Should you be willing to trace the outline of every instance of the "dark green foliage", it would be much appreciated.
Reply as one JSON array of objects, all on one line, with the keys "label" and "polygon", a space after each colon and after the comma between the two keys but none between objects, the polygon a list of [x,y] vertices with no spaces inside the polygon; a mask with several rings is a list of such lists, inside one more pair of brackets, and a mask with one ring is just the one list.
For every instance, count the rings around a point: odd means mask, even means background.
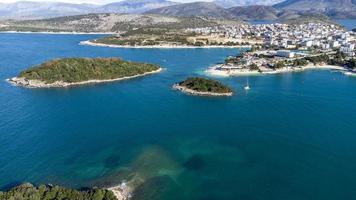
[{"label": "dark green foliage", "polygon": [[302,58],[303,59],[297,59],[292,61],[294,62],[291,64],[295,67],[300,66],[305,66],[309,63],[308,62],[306,59]]},{"label": "dark green foliage", "polygon": [[6,192],[0,192],[0,200],[116,200],[116,198],[112,192],[104,189],[93,189],[84,191],[80,191],[72,189],[68,189],[63,187],[57,186],[52,186],[54,187],[42,185],[36,187],[28,183],[25,183],[10,190]]},{"label": "dark green foliage", "polygon": [[97,58],[93,59],[87,58],[67,58],[63,59],[59,59],[47,62],[24,71],[20,73],[19,77],[23,77],[27,79],[34,80],[39,80],[43,81],[47,83],[52,83],[57,81],[61,81],[69,83],[73,83],[78,82],[92,80],[102,80],[113,79],[138,75],[157,70],[159,69],[159,66],[151,64],[129,62],[121,60],[117,58]]},{"label": "dark green foliage", "polygon": [[225,59],[225,64],[229,64],[240,65],[245,64],[245,62],[241,60],[241,56],[236,56],[238,57],[229,57]]},{"label": "dark green foliage", "polygon": [[324,54],[325,55],[315,56],[307,57],[306,59],[311,62],[315,64],[317,64],[323,62],[327,63],[329,60],[329,56]]},{"label": "dark green foliage", "polygon": [[251,71],[259,70],[259,67],[255,64],[254,63],[250,65],[249,68]]},{"label": "dark green foliage", "polygon": [[273,68],[277,69],[282,68],[286,66],[284,62],[282,61],[278,61],[280,62],[275,63],[273,67]]},{"label": "dark green foliage", "polygon": [[347,65],[349,68],[356,69],[356,59],[354,58],[350,60],[347,62]]},{"label": "dark green foliage", "polygon": [[184,81],[180,82],[179,85],[199,92],[204,92],[223,93],[228,93],[232,92],[232,89],[215,80],[208,79],[204,78],[196,77],[192,77],[194,78],[189,78]]}]

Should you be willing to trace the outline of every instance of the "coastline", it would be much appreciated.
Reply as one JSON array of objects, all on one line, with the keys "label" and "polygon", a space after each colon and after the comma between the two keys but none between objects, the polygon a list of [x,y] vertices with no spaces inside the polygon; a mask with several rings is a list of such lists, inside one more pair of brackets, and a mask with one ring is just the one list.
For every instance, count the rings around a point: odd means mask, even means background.
[{"label": "coastline", "polygon": [[112,192],[117,199],[118,200],[127,200],[131,198],[132,188],[128,186],[127,185],[125,182],[122,182],[122,183],[116,186],[114,186],[107,188],[106,189]]},{"label": "coastline", "polygon": [[219,68],[223,65],[216,65],[212,67],[211,67],[204,72],[208,73],[209,75],[218,76],[226,76],[224,77],[233,76],[242,76],[257,75],[276,74],[292,72],[302,72],[306,70],[336,70],[342,72],[346,75],[356,75],[356,73],[354,72],[350,72],[347,68],[339,66],[333,65],[318,65],[310,64],[305,66],[299,67],[287,67],[279,69],[274,70],[268,69],[269,70],[263,69],[262,71],[245,69],[225,70],[219,70]]},{"label": "coastline", "polygon": [[140,46],[120,45],[109,44],[97,43],[89,41],[82,41],[78,44],[82,45],[91,46],[105,47],[116,48],[124,48],[143,49],[195,49],[222,48],[251,48],[251,46],[249,45],[239,45],[235,46],[219,45],[200,46],[196,46],[178,45],[154,45]]},{"label": "coastline", "polygon": [[183,86],[181,86],[178,84],[174,84],[172,88],[174,89],[190,95],[199,96],[217,96],[215,97],[222,96],[232,96],[233,94],[233,92],[227,93],[222,93],[206,92],[201,92],[193,90]]},{"label": "coastline", "polygon": [[104,83],[109,82],[119,81],[131,79],[140,77],[161,72],[164,68],[158,68],[160,69],[154,71],[148,72],[145,73],[132,76],[118,78],[114,79],[96,80],[91,80],[73,83],[70,83],[59,81],[54,82],[49,84],[42,81],[36,80],[27,80],[24,78],[20,78],[16,77],[8,79],[6,79],[6,81],[16,86],[20,86],[28,88],[65,88],[75,86],[90,84]]}]

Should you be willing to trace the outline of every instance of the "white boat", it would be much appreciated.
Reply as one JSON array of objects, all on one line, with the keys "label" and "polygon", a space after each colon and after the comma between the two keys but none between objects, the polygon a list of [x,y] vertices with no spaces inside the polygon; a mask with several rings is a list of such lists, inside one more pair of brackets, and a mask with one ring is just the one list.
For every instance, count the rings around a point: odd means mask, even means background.
[{"label": "white boat", "polygon": [[245,87],[243,88],[246,90],[250,90],[252,88],[250,88],[248,80],[247,79],[247,83]]}]

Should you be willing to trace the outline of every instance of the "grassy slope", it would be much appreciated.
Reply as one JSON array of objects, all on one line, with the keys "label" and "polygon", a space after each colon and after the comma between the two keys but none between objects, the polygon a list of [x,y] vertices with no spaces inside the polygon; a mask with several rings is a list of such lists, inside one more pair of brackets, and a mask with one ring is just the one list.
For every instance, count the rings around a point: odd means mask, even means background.
[{"label": "grassy slope", "polygon": [[215,80],[208,79],[204,78],[194,77],[193,78],[189,78],[179,83],[180,86],[183,86],[196,91],[203,92],[223,93],[228,93],[232,92],[232,89]]},{"label": "grassy slope", "polygon": [[154,71],[159,69],[159,66],[151,64],[129,62],[125,61],[115,58],[97,58],[93,59],[87,58],[67,58],[63,59],[59,59],[47,62],[31,68],[20,73],[19,77],[23,77],[32,80],[39,80],[43,81],[47,83],[52,83],[57,81],[61,81],[65,82],[72,83],[91,80],[102,80],[113,79],[137,75],[144,74],[144,73]]}]

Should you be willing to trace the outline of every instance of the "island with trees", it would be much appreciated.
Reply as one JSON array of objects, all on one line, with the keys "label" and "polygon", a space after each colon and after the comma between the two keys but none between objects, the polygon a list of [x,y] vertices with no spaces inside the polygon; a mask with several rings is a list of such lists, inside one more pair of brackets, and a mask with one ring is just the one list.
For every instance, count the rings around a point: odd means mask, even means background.
[{"label": "island with trees", "polygon": [[160,66],[152,64],[131,62],[122,60],[118,58],[64,58],[60,59],[56,59],[30,68],[22,72],[16,77],[8,79],[9,82],[19,86],[32,88],[67,87],[77,85],[115,81],[133,78],[146,75],[160,72],[162,69]]},{"label": "island with trees", "polygon": [[198,77],[192,77],[185,80],[174,85],[173,86],[174,89],[181,91],[188,94],[200,96],[232,96],[233,94],[233,90],[229,87],[223,84],[218,81],[210,79]]},{"label": "island with trees", "polygon": [[89,200],[116,200],[118,199],[113,192],[106,189],[96,189],[78,190],[65,188],[60,186],[46,185],[41,185],[36,187],[29,183],[25,183],[15,187],[5,192],[0,192],[0,200],[7,200],[11,199],[18,200],[47,200],[52,199]]}]

